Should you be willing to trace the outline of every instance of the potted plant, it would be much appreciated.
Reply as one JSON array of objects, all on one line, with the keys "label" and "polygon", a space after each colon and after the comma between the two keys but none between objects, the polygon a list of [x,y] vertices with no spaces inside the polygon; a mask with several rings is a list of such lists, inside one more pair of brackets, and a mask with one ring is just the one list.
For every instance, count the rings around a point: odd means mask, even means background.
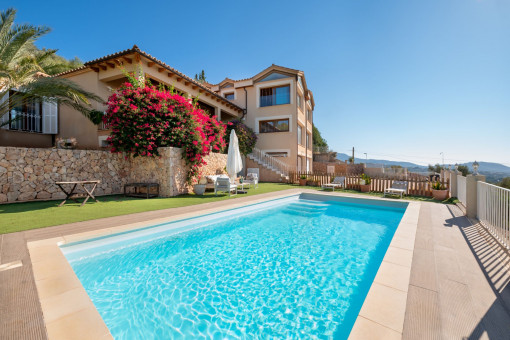
[{"label": "potted plant", "polygon": [[207,180],[206,178],[199,175],[197,183],[193,186],[193,190],[196,195],[202,195],[204,194],[206,189]]},{"label": "potted plant", "polygon": [[371,179],[368,175],[364,174],[361,175],[360,184],[360,191],[363,192],[370,192],[370,189]]},{"label": "potted plant", "polygon": [[301,175],[299,179],[299,185],[302,186],[306,186],[307,182],[307,176],[305,175]]},{"label": "potted plant", "polygon": [[436,182],[437,183],[433,184],[432,189],[433,198],[436,200],[442,201],[448,198],[448,191],[445,187],[440,181],[436,181]]}]

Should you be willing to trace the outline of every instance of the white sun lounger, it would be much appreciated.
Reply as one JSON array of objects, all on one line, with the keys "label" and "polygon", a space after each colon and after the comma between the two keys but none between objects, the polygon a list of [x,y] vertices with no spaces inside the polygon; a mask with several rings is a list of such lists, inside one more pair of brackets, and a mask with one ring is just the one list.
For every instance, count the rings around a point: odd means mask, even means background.
[{"label": "white sun lounger", "polygon": [[408,182],[406,181],[394,181],[391,186],[391,187],[384,190],[383,198],[387,195],[396,195],[400,196],[401,199],[405,193],[407,195],[408,186]]},{"label": "white sun lounger", "polygon": [[333,181],[332,182],[327,184],[323,184],[322,187],[324,190],[328,189],[332,189],[333,192],[335,188],[344,188],[345,186],[345,177],[335,177]]}]

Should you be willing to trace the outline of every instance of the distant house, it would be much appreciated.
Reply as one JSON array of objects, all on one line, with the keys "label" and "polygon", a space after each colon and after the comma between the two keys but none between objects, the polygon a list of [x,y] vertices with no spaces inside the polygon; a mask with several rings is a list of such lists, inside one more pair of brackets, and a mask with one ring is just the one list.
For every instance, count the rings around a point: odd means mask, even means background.
[{"label": "distant house", "polygon": [[[227,78],[218,84],[201,83],[189,77],[147,53],[142,51],[136,45],[132,48],[87,62],[82,67],[62,73],[56,76],[73,80],[84,89],[100,96],[106,101],[112,90],[118,88],[126,79],[122,70],[133,71],[143,70],[145,77],[155,84],[161,83],[173,87],[181,94],[190,98],[199,96],[198,105],[211,115],[222,121],[241,119],[258,134],[257,148],[271,157],[277,157],[280,161],[297,170],[312,170],[312,134],[314,101],[312,92],[308,89],[303,71],[273,65],[250,78],[239,80],[234,80]],[[24,116],[23,124],[8,126],[0,132],[0,146],[52,147],[56,137],[66,138],[75,137],[80,148],[96,148],[106,146],[106,141],[109,131],[103,124],[95,125],[77,111],[67,106],[49,108],[42,106],[38,108],[27,107],[21,108],[16,112]],[[97,103],[95,109],[105,111],[104,106]]]}]

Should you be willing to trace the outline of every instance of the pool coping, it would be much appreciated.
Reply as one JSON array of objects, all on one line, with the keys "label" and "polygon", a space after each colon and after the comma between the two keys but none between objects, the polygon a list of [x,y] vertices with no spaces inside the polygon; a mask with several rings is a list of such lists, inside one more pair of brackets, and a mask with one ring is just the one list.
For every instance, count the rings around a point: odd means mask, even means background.
[{"label": "pool coping", "polygon": [[240,203],[230,202],[220,207],[211,208],[155,219],[113,227],[101,227],[101,220],[98,220],[98,229],[86,232],[28,242],[27,246],[32,264],[34,278],[46,328],[49,339],[113,339],[107,327],[60,248],[61,245],[138,229],[153,225],[191,218],[301,194],[308,194],[393,202],[406,202],[408,206],[394,235],[353,327],[349,339],[379,338],[384,335],[391,339],[400,339],[402,334],[416,230],[421,203],[418,202],[370,197],[340,192],[322,192],[304,189],[291,193],[287,192],[276,193],[270,197],[258,198]]}]

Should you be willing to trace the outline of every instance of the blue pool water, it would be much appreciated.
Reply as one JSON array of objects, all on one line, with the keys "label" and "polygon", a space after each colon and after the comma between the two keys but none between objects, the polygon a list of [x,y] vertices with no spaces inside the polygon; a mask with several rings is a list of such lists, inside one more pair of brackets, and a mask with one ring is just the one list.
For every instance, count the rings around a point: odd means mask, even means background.
[{"label": "blue pool water", "polygon": [[64,253],[115,339],[188,339],[321,338],[344,339],[348,336],[393,235],[405,211],[405,207],[387,207],[343,202],[306,200],[296,198],[275,201],[236,215],[225,216],[213,214],[197,222],[192,220],[183,222],[187,227],[172,231],[171,224],[158,227],[164,231],[151,233],[149,228],[138,237],[122,235],[118,242],[114,237],[63,247]]}]

